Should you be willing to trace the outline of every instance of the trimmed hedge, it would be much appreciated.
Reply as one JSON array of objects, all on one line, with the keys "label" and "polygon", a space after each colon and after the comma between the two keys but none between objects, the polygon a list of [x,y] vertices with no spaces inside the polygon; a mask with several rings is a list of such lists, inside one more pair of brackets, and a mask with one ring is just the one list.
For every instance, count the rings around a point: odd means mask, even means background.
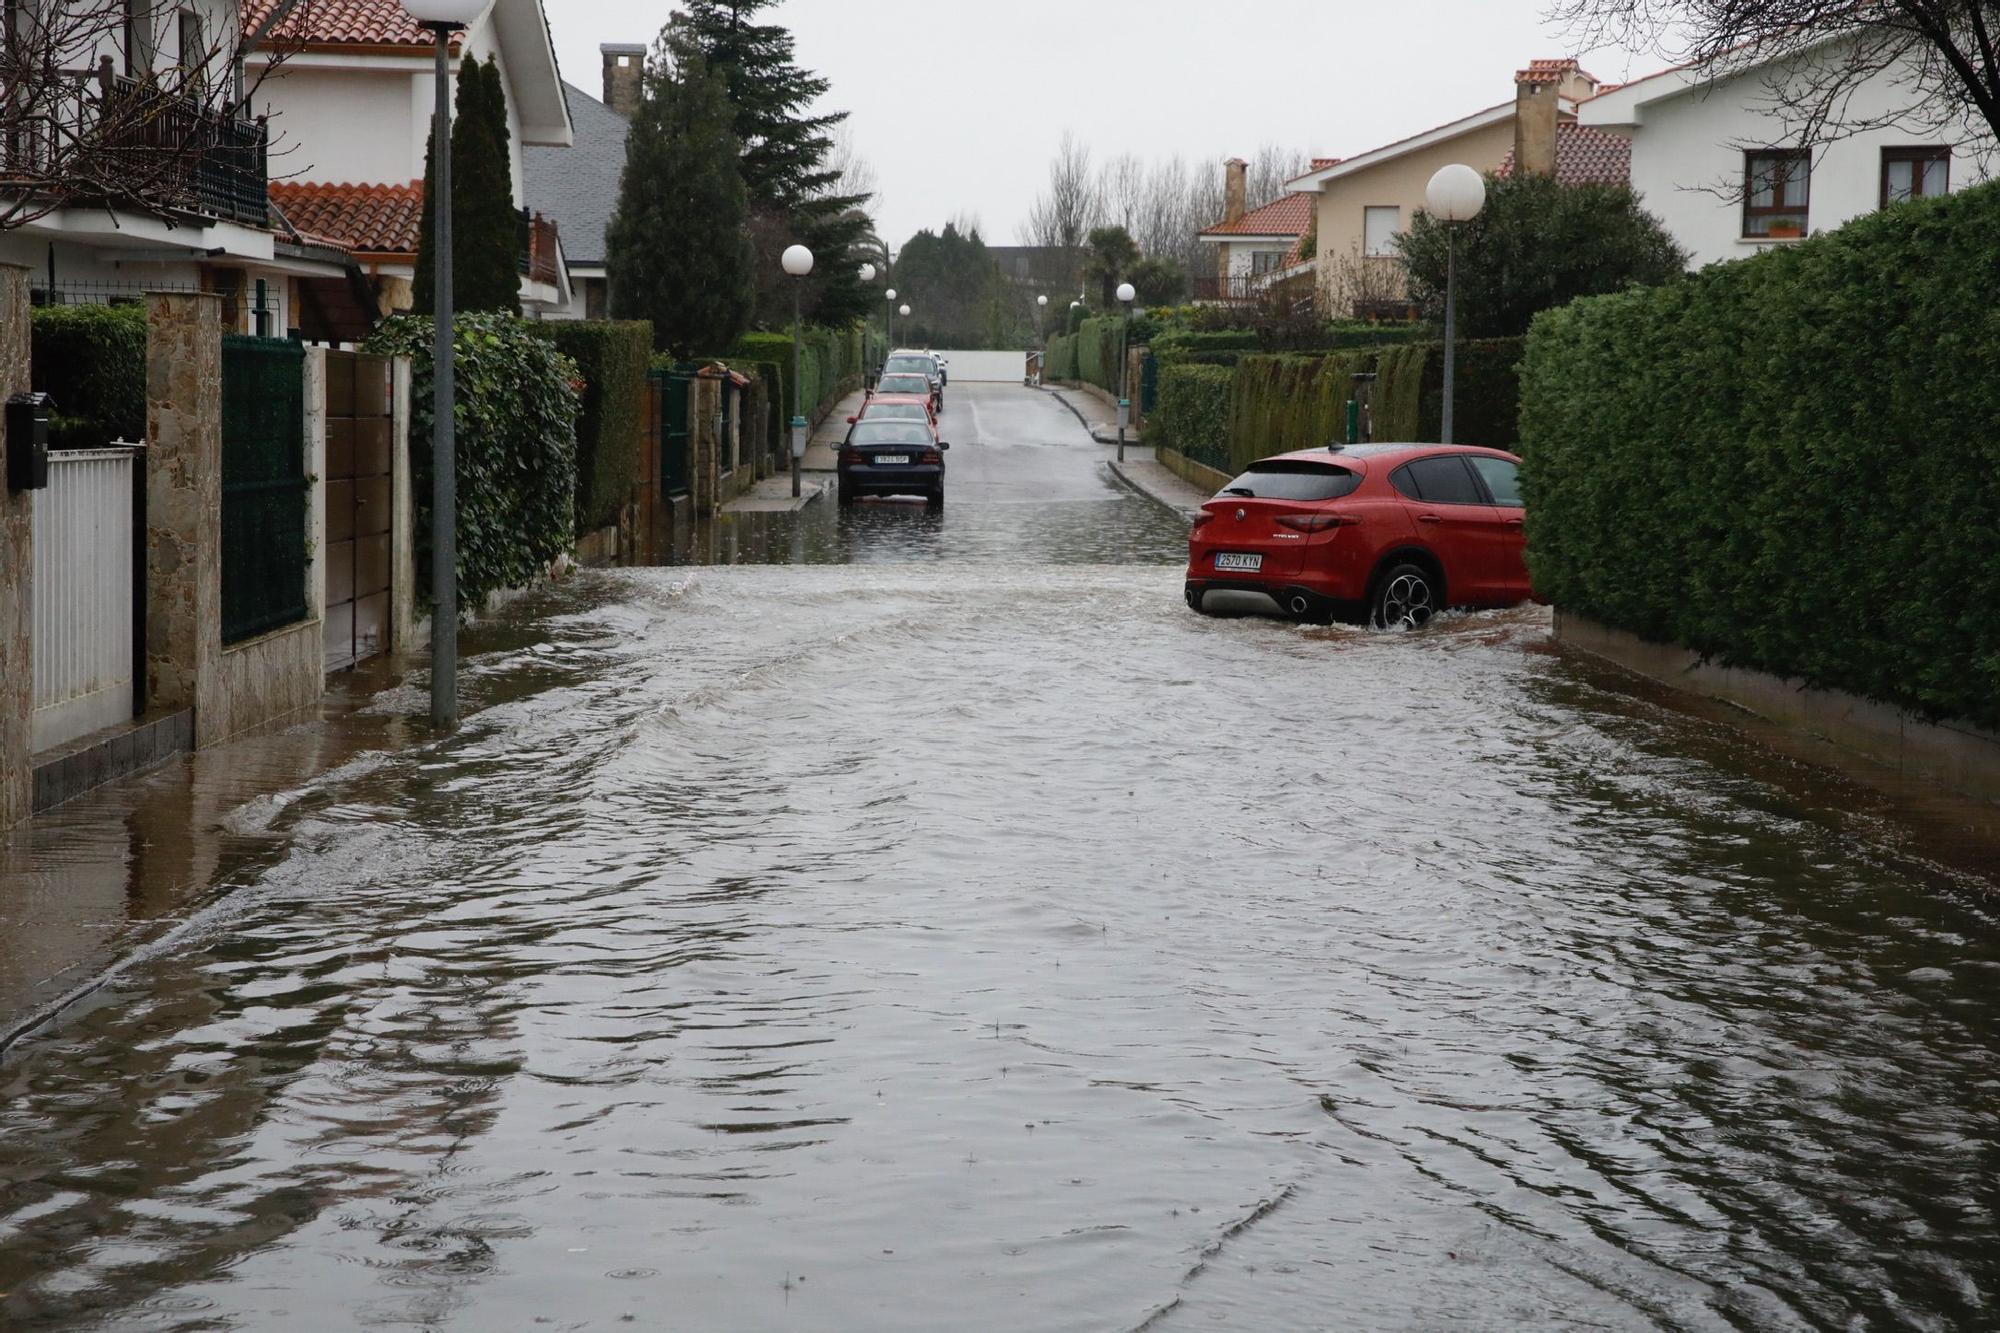
[{"label": "trimmed hedge", "polygon": [[56,306],[34,309],[31,318],[31,383],[34,391],[50,393],[55,401],[50,424],[50,447],[60,449],[104,447],[121,438],[134,443],[146,436],[146,314],[142,305]]},{"label": "trimmed hedge", "polygon": [[1078,371],[1078,335],[1056,335],[1049,338],[1043,376],[1044,382],[1074,381],[1080,378]]},{"label": "trimmed hedge", "polygon": [[1146,424],[1150,443],[1175,450],[1196,461],[1219,470],[1228,470],[1230,398],[1234,375],[1231,368],[1183,363],[1162,364],[1159,374],[1157,403]]},{"label": "trimmed hedge", "polygon": [[1153,355],[1164,360],[1199,358],[1222,354],[1287,351],[1303,355],[1316,355],[1362,347],[1382,347],[1437,340],[1437,330],[1424,324],[1378,324],[1348,321],[1323,325],[1306,337],[1303,346],[1291,347],[1277,341],[1281,331],[1249,329],[1200,330],[1181,328],[1170,329],[1151,340]]},{"label": "trimmed hedge", "polygon": [[[476,613],[491,592],[530,586],[546,574],[551,563],[574,547],[577,488],[576,428],[579,411],[578,366],[526,320],[490,312],[460,312],[455,318],[458,585],[461,609]],[[370,353],[410,356],[413,366],[411,405],[412,489],[416,507],[418,583],[426,602],[430,585],[433,406],[431,319],[403,314],[383,322],[363,346]]]},{"label": "trimmed hedge", "polygon": [[1562,607],[1657,642],[1680,644],[1715,659],[1937,715],[2000,728],[2000,563],[1994,545],[2000,517],[2000,338],[1992,297],[2000,278],[2000,186],[1893,206],[1772,254],[1710,267],[1675,285],[1590,298],[1538,316],[1528,341],[1520,402],[1532,573],[1539,591]]},{"label": "trimmed hedge", "polygon": [[[799,374],[808,421],[816,423],[848,392],[858,385],[863,372],[862,329],[859,325],[848,328],[807,327],[803,331]],[[719,359],[734,365],[747,362],[772,362],[780,368],[779,431],[783,431],[799,410],[793,399],[793,342],[790,333],[747,333],[733,349]]]},{"label": "trimmed hedge", "polygon": [[645,435],[648,394],[646,378],[652,355],[652,325],[644,321],[551,321],[531,326],[577,364],[582,384],[576,439],[577,490],[575,499],[577,531],[586,532],[615,522],[635,483]]}]

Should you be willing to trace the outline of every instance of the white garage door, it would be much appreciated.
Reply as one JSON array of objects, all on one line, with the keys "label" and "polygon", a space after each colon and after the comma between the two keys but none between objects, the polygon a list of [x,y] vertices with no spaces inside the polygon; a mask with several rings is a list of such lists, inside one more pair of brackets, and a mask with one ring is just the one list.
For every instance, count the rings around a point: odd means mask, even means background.
[{"label": "white garage door", "polygon": [[1026,352],[962,351],[940,349],[940,353],[948,360],[947,373],[949,382],[1001,382],[1022,383],[1026,373]]}]

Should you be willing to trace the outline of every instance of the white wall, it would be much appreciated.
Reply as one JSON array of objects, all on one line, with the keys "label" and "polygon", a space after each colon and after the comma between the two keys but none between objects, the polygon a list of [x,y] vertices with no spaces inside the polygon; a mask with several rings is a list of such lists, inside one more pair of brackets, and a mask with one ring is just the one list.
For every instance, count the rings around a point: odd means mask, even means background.
[{"label": "white wall", "polygon": [[[286,66],[264,82],[252,100],[257,111],[269,115],[273,146],[271,177],[322,183],[405,183],[422,177],[433,79],[427,73],[413,81],[410,71],[391,68],[344,69],[298,64]],[[412,83],[422,84],[420,98]]]},{"label": "white wall", "polygon": [[[1727,195],[1742,185],[1744,145],[1781,147],[1792,141],[1782,120],[1769,113],[1764,75],[1752,71],[1707,87],[1687,86],[1683,77],[1669,74],[1580,104],[1580,123],[1625,132],[1632,138],[1632,185],[1679,243],[1691,252],[1691,266],[1744,257],[1786,241],[1743,238],[1741,198]],[[1825,231],[1880,207],[1881,149],[1945,143],[1935,132],[1873,130],[1817,149],[1814,155],[1809,192],[1809,231]],[[1857,88],[1849,116],[1864,119],[1892,112],[1907,101],[1907,93],[1886,73]],[[1950,188],[1955,191],[1985,179],[1988,165],[1978,152],[1955,150],[1950,170]],[[1682,84],[1662,100],[1642,104],[1641,99]]]},{"label": "white wall", "polygon": [[975,351],[938,349],[940,355],[947,359],[948,395],[951,387],[962,383],[989,382],[1022,383],[1026,373],[1026,352]]},{"label": "white wall", "polygon": [[1244,242],[1230,242],[1225,245],[1229,275],[1233,277],[1247,277],[1253,273],[1253,255],[1260,253],[1269,253],[1280,258],[1290,250],[1290,243],[1279,244]]}]

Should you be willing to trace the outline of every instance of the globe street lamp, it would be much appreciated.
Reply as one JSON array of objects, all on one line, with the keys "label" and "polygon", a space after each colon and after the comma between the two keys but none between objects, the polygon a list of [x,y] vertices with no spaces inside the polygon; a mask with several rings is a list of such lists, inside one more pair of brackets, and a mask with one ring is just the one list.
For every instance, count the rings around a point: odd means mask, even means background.
[{"label": "globe street lamp", "polygon": [[[857,275],[860,282],[865,285],[872,283],[877,275],[877,270],[871,262],[865,262],[860,265]],[[864,347],[864,380],[868,374],[868,368],[870,360],[867,354],[868,350],[869,333],[865,320],[863,329]]]},{"label": "globe street lamp", "polygon": [[1441,443],[1454,443],[1455,357],[1455,251],[1457,226],[1477,216],[1484,206],[1486,192],[1483,180],[1475,170],[1465,164],[1451,164],[1439,169],[1429,181],[1426,192],[1426,209],[1433,217],[1446,224],[1448,262],[1445,312],[1443,386],[1441,425]]},{"label": "globe street lamp", "polygon": [[1120,462],[1124,461],[1125,438],[1129,416],[1127,339],[1133,303],[1136,297],[1136,291],[1132,283],[1126,282],[1117,286],[1116,295],[1124,310],[1121,322],[1118,386],[1118,430],[1117,457]]},{"label": "globe street lamp", "polygon": [[802,399],[801,324],[801,302],[804,280],[814,269],[814,255],[804,245],[794,244],[786,249],[781,256],[781,265],[786,274],[797,280],[794,284],[794,414],[791,420],[791,487],[793,498],[801,495],[800,465],[806,448],[807,423]]},{"label": "globe street lamp", "polygon": [[[1047,294],[1037,294],[1036,305],[1039,365],[1045,366],[1046,352],[1045,310],[1048,304]],[[1039,382],[1040,377],[1039,370],[1035,380]]]},{"label": "globe street lamp", "polygon": [[431,721],[439,730],[455,727],[458,715],[456,680],[457,635],[455,390],[451,154],[451,91],[449,75],[449,47],[452,34],[473,24],[485,13],[492,0],[404,0],[405,11],[419,24],[435,36],[434,79],[435,84],[433,200],[434,282],[434,382],[432,544],[432,634]]}]

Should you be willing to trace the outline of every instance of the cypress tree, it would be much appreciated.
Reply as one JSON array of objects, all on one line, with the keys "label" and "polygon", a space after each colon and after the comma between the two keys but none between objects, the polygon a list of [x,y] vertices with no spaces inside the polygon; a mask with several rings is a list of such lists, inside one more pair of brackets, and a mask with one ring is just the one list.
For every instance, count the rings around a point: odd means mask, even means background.
[{"label": "cypress tree", "polygon": [[[504,84],[496,61],[490,55],[487,62],[461,61],[454,99],[452,207],[454,308],[463,311],[486,310],[519,315],[520,261],[524,254],[513,196]],[[413,291],[415,313],[431,315],[435,311],[433,214],[435,149],[434,131],[427,146],[424,182],[425,203]]]},{"label": "cypress tree", "polygon": [[778,258],[790,243],[806,244],[818,261],[806,287],[805,306],[821,324],[843,324],[874,314],[875,297],[859,283],[854,259],[871,225],[863,209],[868,197],[836,194],[839,174],[828,165],[832,130],[846,118],[846,112],[811,115],[808,110],[829,90],[829,82],[794,63],[794,39],[788,28],[753,21],[776,0],[687,0],[669,27],[697,46],[726,85],[734,133],[743,146],[743,174],[754,219],[753,230],[757,252],[758,322],[773,327],[790,323],[793,285],[782,276]]},{"label": "cypress tree", "polygon": [[644,98],[631,126],[619,200],[607,234],[607,262],[612,311],[616,318],[651,320],[657,347],[681,358],[729,349],[749,325],[753,302],[752,267],[756,260],[748,235],[748,198],[724,80],[710,70],[700,51],[669,30],[647,67]]}]

